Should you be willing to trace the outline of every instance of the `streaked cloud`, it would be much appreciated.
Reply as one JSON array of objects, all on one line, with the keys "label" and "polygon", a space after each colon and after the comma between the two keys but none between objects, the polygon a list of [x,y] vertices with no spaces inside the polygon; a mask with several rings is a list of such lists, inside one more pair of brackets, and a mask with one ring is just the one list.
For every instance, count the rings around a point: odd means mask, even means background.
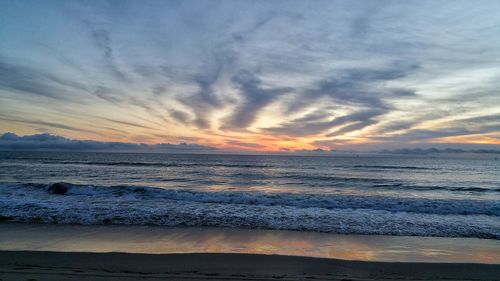
[{"label": "streaked cloud", "polygon": [[199,145],[234,150],[265,150],[368,149],[375,146],[388,148],[433,143],[500,145],[500,48],[500,2],[484,0],[479,5],[470,1],[344,1],[258,1],[236,0],[167,2],[163,1],[95,1],[91,3],[53,0],[45,1],[7,1],[0,2],[0,132],[14,131],[19,134],[50,133],[74,139],[93,139],[105,142],[179,143],[189,138]]}]

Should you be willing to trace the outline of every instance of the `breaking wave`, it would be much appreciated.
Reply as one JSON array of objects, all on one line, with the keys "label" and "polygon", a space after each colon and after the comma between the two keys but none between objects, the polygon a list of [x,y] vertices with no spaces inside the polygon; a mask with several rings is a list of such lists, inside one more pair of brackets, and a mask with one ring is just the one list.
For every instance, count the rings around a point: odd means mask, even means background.
[{"label": "breaking wave", "polygon": [[166,189],[143,186],[99,186],[62,183],[56,185],[5,183],[0,185],[0,218],[5,221],[60,223],[101,224],[146,224],[176,226],[205,226],[280,229],[358,234],[413,235],[422,236],[477,237],[500,239],[500,202],[495,200],[451,199],[404,197],[393,197],[382,195],[363,195],[268,192],[248,191],[207,191],[180,189]]}]

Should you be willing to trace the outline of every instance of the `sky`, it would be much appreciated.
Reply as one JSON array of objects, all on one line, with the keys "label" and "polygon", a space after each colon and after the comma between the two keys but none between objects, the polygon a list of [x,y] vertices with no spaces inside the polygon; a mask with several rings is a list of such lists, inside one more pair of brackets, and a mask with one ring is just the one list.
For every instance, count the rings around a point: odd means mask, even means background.
[{"label": "sky", "polygon": [[66,139],[152,144],[167,143],[243,151],[350,150],[392,149],[432,146],[469,148],[500,148],[500,1],[385,1],[319,1],[219,1],[215,0],[183,1],[34,1],[1,0],[0,5],[0,134],[9,132],[22,136],[51,134]]}]

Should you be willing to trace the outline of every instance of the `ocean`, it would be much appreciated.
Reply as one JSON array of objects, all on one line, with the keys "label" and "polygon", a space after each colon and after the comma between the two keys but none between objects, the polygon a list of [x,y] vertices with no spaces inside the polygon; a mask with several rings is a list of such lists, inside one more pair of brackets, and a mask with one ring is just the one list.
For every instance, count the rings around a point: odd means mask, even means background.
[{"label": "ocean", "polygon": [[[272,229],[354,234],[459,237],[500,239],[500,162],[496,160],[484,160],[406,156],[335,157],[329,156],[207,155],[118,153],[22,152],[0,152],[0,221],[70,224],[108,224],[223,227],[250,229]],[[62,194],[55,194],[51,188],[52,183],[63,183]]]}]

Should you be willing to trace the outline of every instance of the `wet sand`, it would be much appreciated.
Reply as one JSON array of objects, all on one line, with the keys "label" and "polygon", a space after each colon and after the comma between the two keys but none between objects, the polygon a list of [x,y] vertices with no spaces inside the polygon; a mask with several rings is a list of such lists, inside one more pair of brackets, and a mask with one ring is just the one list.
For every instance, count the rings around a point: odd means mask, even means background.
[{"label": "wet sand", "polygon": [[441,263],[387,263],[352,261],[329,259],[267,255],[237,254],[155,254],[97,253],[90,253],[5,251],[0,251],[0,279],[5,280],[155,280],[161,279],[176,280],[345,280],[392,280],[396,279],[413,280],[496,280],[500,275],[500,265]]},{"label": "wet sand", "polygon": [[396,262],[440,262],[471,263],[500,263],[500,242],[496,240],[467,238],[414,237],[402,236],[348,235],[293,231],[259,230],[216,228],[108,225],[70,225],[7,223],[0,223],[0,250],[21,251],[92,252],[119,252],[160,254],[183,253],[240,253],[315,257],[351,260]]},{"label": "wet sand", "polygon": [[182,280],[385,280],[393,279],[422,280],[497,280],[500,275],[500,241],[485,239],[343,235],[320,233],[284,231],[250,230],[213,228],[177,228],[146,226],[96,226],[0,223],[0,280],[150,280],[159,279]]}]

